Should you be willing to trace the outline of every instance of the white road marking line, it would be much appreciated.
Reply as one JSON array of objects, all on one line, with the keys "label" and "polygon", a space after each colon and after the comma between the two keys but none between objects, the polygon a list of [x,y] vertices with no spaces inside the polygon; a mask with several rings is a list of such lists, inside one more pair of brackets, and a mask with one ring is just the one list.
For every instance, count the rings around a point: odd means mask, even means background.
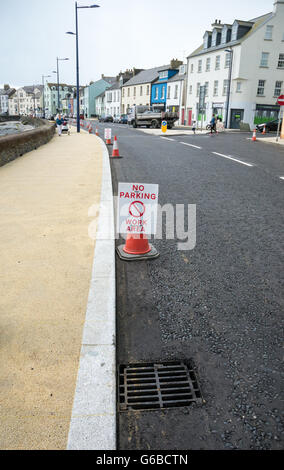
[{"label": "white road marking line", "polygon": [[214,154],[222,157],[225,158],[232,160],[247,166],[251,167],[255,166],[249,163],[244,162],[240,160],[227,155],[222,154],[215,152],[211,152]]},{"label": "white road marking line", "polygon": [[191,144],[183,142],[180,142],[181,144],[193,147],[198,149],[202,149],[203,148],[192,144]]},{"label": "white road marking line", "polygon": [[283,176],[281,177],[279,178],[283,180],[284,180],[284,176]]},{"label": "white road marking line", "polygon": [[176,142],[176,140],[171,138],[159,136],[163,139],[164,139]]}]

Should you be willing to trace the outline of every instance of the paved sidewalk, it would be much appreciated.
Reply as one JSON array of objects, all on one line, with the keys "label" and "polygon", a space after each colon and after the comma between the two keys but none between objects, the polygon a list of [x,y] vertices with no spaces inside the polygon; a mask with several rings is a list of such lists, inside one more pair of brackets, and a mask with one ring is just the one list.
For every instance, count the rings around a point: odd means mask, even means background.
[{"label": "paved sidewalk", "polygon": [[272,143],[280,145],[284,145],[284,139],[278,138],[278,141],[277,141],[275,136],[273,137],[265,137],[257,138],[258,141],[262,141],[266,143]]},{"label": "paved sidewalk", "polygon": [[1,223],[0,235],[1,257],[0,273],[1,281],[1,353],[0,358],[1,380],[0,384],[1,426],[0,449],[66,449],[80,357],[82,338],[94,258],[94,240],[88,234],[89,224],[98,218],[99,211],[88,215],[89,207],[100,204],[104,147],[101,140],[84,132],[77,134],[73,128],[70,135],[56,136],[47,144],[0,168],[0,191]]}]

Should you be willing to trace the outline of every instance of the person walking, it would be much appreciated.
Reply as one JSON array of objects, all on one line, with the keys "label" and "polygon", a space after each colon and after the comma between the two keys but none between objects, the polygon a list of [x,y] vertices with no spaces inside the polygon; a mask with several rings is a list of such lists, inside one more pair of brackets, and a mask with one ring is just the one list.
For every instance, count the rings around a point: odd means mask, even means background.
[{"label": "person walking", "polygon": [[213,129],[216,134],[216,119],[214,113],[210,122],[211,132],[209,133],[213,134]]},{"label": "person walking", "polygon": [[62,120],[61,114],[59,114],[56,119],[57,130],[58,132],[58,136],[61,136],[62,132],[63,118]]},{"label": "person walking", "polygon": [[195,136],[196,128],[196,121],[194,120],[192,124],[192,130]]}]

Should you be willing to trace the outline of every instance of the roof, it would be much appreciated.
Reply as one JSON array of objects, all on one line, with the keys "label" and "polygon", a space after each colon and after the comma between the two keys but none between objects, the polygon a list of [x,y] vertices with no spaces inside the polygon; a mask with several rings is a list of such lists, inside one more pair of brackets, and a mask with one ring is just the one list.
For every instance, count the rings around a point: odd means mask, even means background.
[{"label": "roof", "polygon": [[167,80],[167,82],[170,82],[181,81],[185,79],[186,75],[185,73],[181,74],[179,73],[175,75],[174,76]]},{"label": "roof", "polygon": [[111,87],[107,88],[107,91],[116,90],[116,89],[120,89],[120,87],[119,82],[115,82]]},{"label": "roof", "polygon": [[228,42],[224,44],[220,44],[216,46],[204,49],[203,44],[190,54],[187,58],[189,58],[218,50],[227,48],[228,47],[237,45],[241,43],[245,40],[252,34],[267,21],[274,15],[271,12],[266,14],[249,21],[234,20],[242,25],[252,25],[252,28],[241,38],[237,40]]},{"label": "roof", "polygon": [[102,76],[102,79],[109,83],[115,83],[117,79],[116,77],[108,77]]},{"label": "roof", "polygon": [[122,86],[129,86],[143,84],[147,83],[151,83],[157,79],[159,75],[159,71],[162,70],[169,69],[172,67],[169,65],[164,65],[162,66],[161,66],[145,70],[142,71],[123,84]]},{"label": "roof", "polygon": [[[60,83],[59,82],[59,86],[64,87],[68,87],[68,89],[72,89],[72,90],[76,88],[76,86],[74,85],[69,85],[64,83]],[[53,86],[57,87],[58,85],[57,83],[47,83],[48,87],[52,87]],[[81,85],[80,88],[82,88]]]}]

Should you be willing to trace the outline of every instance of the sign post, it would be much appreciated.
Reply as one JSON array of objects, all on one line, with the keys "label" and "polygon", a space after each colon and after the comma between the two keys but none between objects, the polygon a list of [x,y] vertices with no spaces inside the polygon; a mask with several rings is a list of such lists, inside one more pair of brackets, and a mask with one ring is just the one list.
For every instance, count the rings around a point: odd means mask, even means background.
[{"label": "sign post", "polygon": [[156,234],[158,201],[158,185],[154,184],[128,183],[118,183],[118,199],[117,222],[117,232],[121,234],[127,234],[127,237],[125,246],[121,245],[117,248],[117,252],[120,258],[124,260],[141,260],[147,258],[155,258],[160,255],[157,251],[148,241],[147,235]]},{"label": "sign post", "polygon": [[277,100],[277,102],[280,106],[279,114],[278,116],[278,120],[277,135],[276,140],[278,143],[279,135],[280,126],[281,118],[281,113],[282,115],[282,126],[281,131],[280,138],[284,138],[284,118],[283,120],[284,114],[284,95],[280,95]]},{"label": "sign post", "polygon": [[201,132],[203,129],[203,119],[205,107],[205,100],[206,86],[204,85],[202,86],[200,86],[199,93],[199,113],[201,113]]},{"label": "sign post", "polygon": [[167,121],[162,121],[161,126],[162,132],[164,132],[164,134],[167,130]]}]

